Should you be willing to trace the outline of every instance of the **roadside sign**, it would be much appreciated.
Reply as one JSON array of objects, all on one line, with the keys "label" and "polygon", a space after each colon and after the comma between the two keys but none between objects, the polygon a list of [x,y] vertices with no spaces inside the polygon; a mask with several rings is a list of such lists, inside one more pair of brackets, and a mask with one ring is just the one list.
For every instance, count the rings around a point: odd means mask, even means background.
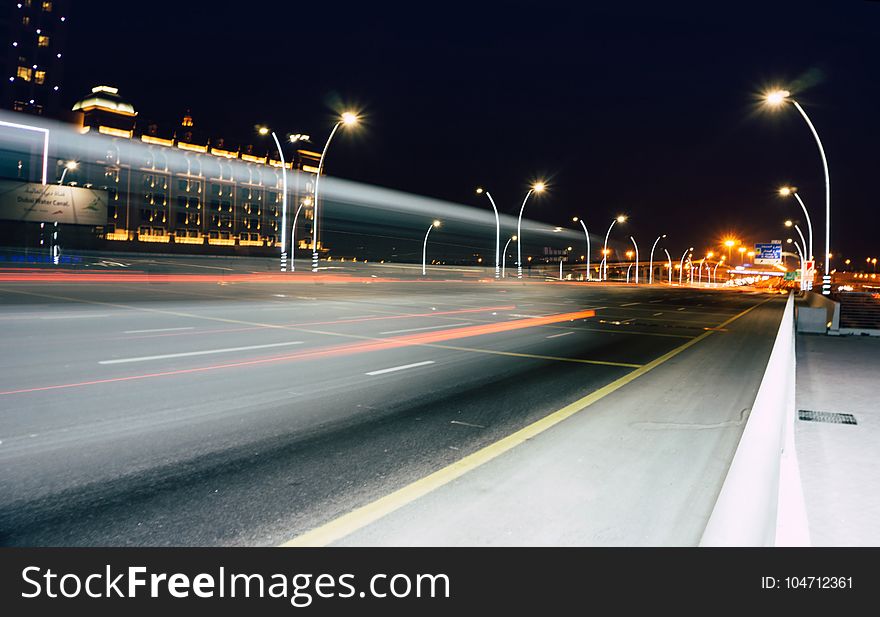
[{"label": "roadside sign", "polygon": [[759,243],[755,245],[755,253],[754,264],[767,264],[771,265],[780,264],[782,261],[782,247],[781,243]]},{"label": "roadside sign", "polygon": [[797,271],[788,271],[784,273],[784,280],[789,281],[793,281],[797,280]]}]

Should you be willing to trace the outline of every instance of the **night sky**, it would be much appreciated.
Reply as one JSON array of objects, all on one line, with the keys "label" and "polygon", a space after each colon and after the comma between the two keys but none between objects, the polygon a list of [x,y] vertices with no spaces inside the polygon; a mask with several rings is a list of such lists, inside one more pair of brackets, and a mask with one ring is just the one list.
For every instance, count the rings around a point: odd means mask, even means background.
[{"label": "night sky", "polygon": [[599,8],[578,7],[575,2],[278,2],[159,1],[128,3],[93,0],[74,2],[65,85],[70,104],[99,82],[117,86],[144,118],[175,122],[190,108],[198,128],[238,143],[253,143],[253,125],[264,121],[280,131],[309,133],[322,144],[334,121],[334,111],[353,105],[365,114],[364,131],[335,140],[328,174],[480,207],[489,207],[472,190],[479,185],[490,188],[503,212],[515,213],[531,179],[546,178],[551,193],[528,206],[527,217],[566,227],[574,214],[583,217],[599,236],[619,211],[631,215],[628,230],[644,243],[662,232],[670,235],[670,247],[710,247],[729,232],[750,242],[788,237],[781,221],[800,217],[796,202],[778,199],[775,187],[796,184],[814,219],[817,259],[824,239],[824,194],[821,163],[811,133],[793,106],[776,113],[760,112],[756,94],[773,84],[788,87],[810,115],[826,146],[832,178],[832,253],[861,261],[880,252],[874,180],[880,167],[880,2],[839,0],[833,2],[615,3]]}]

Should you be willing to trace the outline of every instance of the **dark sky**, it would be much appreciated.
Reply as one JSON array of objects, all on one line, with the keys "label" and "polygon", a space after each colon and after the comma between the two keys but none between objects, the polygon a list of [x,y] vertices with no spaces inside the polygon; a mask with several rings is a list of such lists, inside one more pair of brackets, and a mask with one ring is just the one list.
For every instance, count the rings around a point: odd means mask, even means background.
[{"label": "dark sky", "polygon": [[832,252],[857,259],[880,253],[874,180],[880,167],[880,2],[845,0],[822,2],[608,2],[599,9],[552,1],[527,2],[242,2],[81,0],[74,3],[65,87],[71,103],[96,83],[116,84],[144,117],[174,120],[189,107],[199,127],[229,139],[250,141],[254,124],[263,121],[283,131],[309,133],[322,143],[340,106],[353,105],[362,110],[368,126],[356,136],[342,136],[333,146],[331,174],[429,196],[486,207],[472,192],[477,185],[490,187],[501,209],[514,214],[531,178],[547,178],[551,194],[529,205],[528,217],[566,226],[574,214],[584,217],[593,232],[602,236],[614,213],[630,214],[629,230],[645,242],[662,232],[670,235],[670,247],[708,247],[729,231],[752,242],[786,237],[781,221],[798,215],[797,204],[776,198],[774,188],[785,182],[797,185],[814,218],[817,258],[824,238],[824,198],[820,158],[811,134],[793,106],[773,115],[758,111],[755,95],[770,84],[786,85],[808,111],[827,148],[832,180]]}]

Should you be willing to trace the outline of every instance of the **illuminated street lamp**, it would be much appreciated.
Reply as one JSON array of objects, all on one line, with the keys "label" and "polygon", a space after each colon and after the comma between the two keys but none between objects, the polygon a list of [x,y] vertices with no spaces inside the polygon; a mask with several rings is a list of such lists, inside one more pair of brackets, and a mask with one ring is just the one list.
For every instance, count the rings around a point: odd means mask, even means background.
[{"label": "illuminated street lamp", "polygon": [[290,266],[291,272],[295,272],[295,254],[296,246],[295,233],[297,220],[301,210],[305,206],[309,206],[313,203],[312,198],[307,196],[302,201],[299,205],[295,213],[293,220],[290,239],[291,248],[290,253]]},{"label": "illuminated street lamp", "polygon": [[517,237],[519,238],[517,242],[517,278],[522,280],[522,263],[521,248],[522,244],[521,237],[521,221],[525,206],[530,196],[534,193],[542,193],[546,188],[545,182],[539,181],[533,184],[527,193],[522,203],[518,218],[517,227]]},{"label": "illuminated street lamp", "polygon": [[639,281],[638,263],[639,265],[639,254],[638,247],[634,238],[630,236],[632,242],[635,249],[635,274],[634,281],[637,285]]},{"label": "illuminated street lamp", "polygon": [[666,238],[666,234],[657,237],[652,247],[649,260],[649,285],[653,284],[653,255],[655,248],[657,244],[661,238]]},{"label": "illuminated street lamp", "polygon": [[732,247],[737,243],[732,239],[727,239],[724,243],[728,250],[727,260],[730,261],[731,257],[731,251]]},{"label": "illuminated street lamp", "polygon": [[683,281],[684,261],[688,254],[689,253],[694,250],[694,247],[690,247],[683,252],[680,262],[679,282],[679,286],[681,286]]},{"label": "illuminated street lamp", "polygon": [[72,171],[77,170],[78,164],[75,160],[71,160],[64,163],[64,168],[61,176],[59,181],[59,185],[63,185],[64,180],[66,175],[68,171]]},{"label": "illuminated street lamp", "polygon": [[825,179],[826,222],[825,233],[825,255],[822,290],[823,295],[830,295],[831,291],[830,261],[831,257],[830,252],[830,178],[826,155],[822,143],[814,126],[807,114],[798,102],[792,98],[790,92],[786,90],[777,90],[767,94],[765,99],[767,104],[773,107],[779,107],[787,101],[791,102],[801,115],[807,124],[817,144],[820,153]]},{"label": "illuminated street lamp", "polygon": [[808,255],[807,250],[808,245],[807,244],[805,238],[798,225],[793,223],[794,222],[790,220],[786,220],[784,224],[788,228],[794,227],[801,239],[802,246],[804,247],[804,254],[805,258]]},{"label": "illuminated street lamp", "polygon": [[801,284],[800,286],[803,291],[804,287],[804,264],[805,260],[804,253],[801,249],[800,245],[795,241],[791,237],[786,240],[788,244],[793,244],[797,251],[798,256],[800,260],[801,280]]},{"label": "illuminated street lamp", "polygon": [[500,250],[500,219],[497,207],[490,193],[481,188],[477,188],[475,193],[480,194],[485,193],[489,200],[493,208],[496,221],[496,237],[495,272],[495,279],[500,279],[500,270],[499,272],[500,264],[499,256]]},{"label": "illuminated street lamp", "polygon": [[602,273],[600,277],[601,280],[607,280],[607,258],[608,252],[607,245],[611,230],[616,223],[622,223],[626,222],[627,218],[625,215],[620,215],[613,219],[607,231],[603,249],[603,259],[601,265],[601,269]]},{"label": "illuminated street lamp", "polygon": [[590,267],[590,254],[591,250],[590,245],[590,239],[588,231],[586,226],[583,220],[575,216],[572,220],[575,222],[580,222],[581,225],[585,234],[586,242],[586,252],[585,256],[586,260],[586,279],[587,281],[591,280]]},{"label": "illuminated street lamp", "polygon": [[502,278],[506,278],[506,256],[508,247],[511,241],[517,241],[517,236],[514,235],[509,238],[505,245],[504,249],[502,253],[502,261],[501,274]]},{"label": "illuminated street lamp", "polygon": [[672,274],[673,266],[671,256],[666,248],[663,249],[666,254],[668,262],[668,284],[671,285],[672,279]]},{"label": "illuminated street lamp", "polygon": [[814,256],[813,251],[813,233],[811,219],[808,211],[803,201],[797,191],[796,187],[790,187],[786,186],[779,189],[779,196],[786,197],[792,195],[796,198],[804,213],[808,226],[808,230],[809,242],[806,253],[807,257],[812,260]]},{"label": "illuminated street lamp", "polygon": [[440,221],[435,219],[428,228],[424,239],[423,248],[423,253],[422,276],[426,275],[426,250],[428,237],[432,229],[441,225]]},{"label": "illuminated street lamp", "polygon": [[315,181],[312,234],[312,272],[318,272],[318,228],[319,192],[319,184],[322,173],[325,157],[332,139],[340,126],[353,126],[358,123],[359,117],[354,112],[343,112],[334,126],[325,144],[320,158]]},{"label": "illuminated street lamp", "polygon": [[288,191],[287,184],[287,171],[285,159],[281,144],[275,132],[264,126],[261,126],[256,129],[261,136],[271,135],[276,145],[281,164],[282,174],[282,209],[281,232],[281,242],[280,271],[285,272],[287,268],[287,195]]},{"label": "illuminated street lamp", "polygon": [[741,265],[744,265],[744,256],[747,250],[746,247],[741,246],[737,248],[739,253],[740,253],[741,261]]},{"label": "illuminated street lamp", "polygon": [[712,279],[717,286],[717,267],[726,260],[723,256],[716,264],[713,270],[712,275]]}]

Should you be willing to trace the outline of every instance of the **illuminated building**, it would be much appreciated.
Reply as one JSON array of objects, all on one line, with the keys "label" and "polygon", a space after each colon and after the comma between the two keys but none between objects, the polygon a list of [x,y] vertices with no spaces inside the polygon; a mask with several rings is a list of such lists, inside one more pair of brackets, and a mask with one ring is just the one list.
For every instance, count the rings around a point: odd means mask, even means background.
[{"label": "illuminated building", "polygon": [[63,60],[65,42],[69,20],[69,0],[5,0],[6,8],[0,8],[0,43],[6,46],[6,53],[2,57],[4,62],[2,106],[17,111],[57,117],[62,110],[60,104]]},{"label": "illuminated building", "polygon": [[[211,246],[247,247],[240,252],[274,253],[280,245],[282,165],[266,140],[260,151],[254,146],[235,146],[218,137],[210,138],[201,133],[191,113],[187,112],[176,127],[163,127],[151,121],[142,121],[138,112],[114,87],[98,86],[73,105],[73,111],[81,114],[81,132],[104,135],[99,146],[91,145],[86,156],[78,155],[77,168],[67,173],[65,184],[107,191],[107,225],[93,230],[90,245],[112,249],[136,250],[158,245],[189,245],[186,250],[212,252]],[[311,200],[320,153],[307,149],[308,142],[286,143],[289,192],[289,223],[298,205],[304,204],[297,226],[296,249],[310,249]]]}]

